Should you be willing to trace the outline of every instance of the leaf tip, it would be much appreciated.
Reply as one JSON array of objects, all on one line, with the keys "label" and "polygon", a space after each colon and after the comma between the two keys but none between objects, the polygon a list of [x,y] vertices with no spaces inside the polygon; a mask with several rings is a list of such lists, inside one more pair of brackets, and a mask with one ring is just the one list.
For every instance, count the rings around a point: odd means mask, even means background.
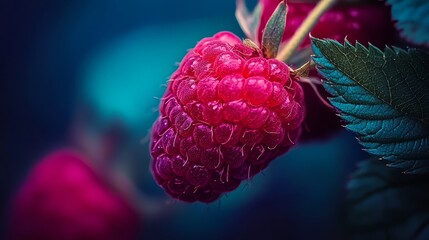
[{"label": "leaf tip", "polygon": [[266,25],[263,31],[262,39],[261,43],[264,54],[267,58],[273,58],[277,55],[278,49],[281,43],[283,36],[286,23],[287,7],[285,2],[281,1],[276,8],[268,20]]},{"label": "leaf tip", "polygon": [[344,38],[344,42],[350,44],[349,39],[348,41],[348,36],[347,34]]},{"label": "leaf tip", "polygon": [[314,41],[318,41],[319,40],[320,42],[320,39],[317,38],[312,35],[310,31],[309,36],[310,40],[313,42]]},{"label": "leaf tip", "polygon": [[310,32],[309,36],[311,41],[311,47],[313,51],[315,54],[312,56],[316,56],[320,55],[317,53],[319,52],[318,50],[323,43],[325,41],[323,40],[312,36]]}]

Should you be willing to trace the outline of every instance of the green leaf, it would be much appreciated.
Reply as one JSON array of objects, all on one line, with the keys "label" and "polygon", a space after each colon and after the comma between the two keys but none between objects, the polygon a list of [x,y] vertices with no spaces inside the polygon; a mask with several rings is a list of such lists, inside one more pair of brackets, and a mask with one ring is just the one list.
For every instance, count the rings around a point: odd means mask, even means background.
[{"label": "green leaf", "polygon": [[389,161],[389,166],[403,168],[409,173],[429,173],[429,55],[422,50],[411,49],[407,52],[397,48],[386,48],[384,52],[371,45],[367,48],[358,43],[354,47],[346,40],[344,46],[333,40],[323,40],[312,38],[312,47],[315,54],[313,58],[319,72],[326,80],[323,84],[326,90],[334,96],[330,100],[332,105],[338,109],[342,118],[348,122],[347,128],[353,131],[358,135],[358,139],[366,151],[378,157]]},{"label": "green leaf", "polygon": [[267,58],[274,58],[277,54],[283,35],[286,23],[287,5],[282,1],[281,1],[269,19],[264,30],[262,38],[262,50]]},{"label": "green leaf", "polygon": [[393,19],[397,21],[396,27],[401,30],[401,35],[411,42],[418,44],[429,44],[429,0],[387,0],[388,4],[392,5],[392,15]]},{"label": "green leaf", "polygon": [[382,162],[374,159],[361,162],[358,169],[353,175],[347,186],[348,193],[346,200],[346,232],[350,240],[351,239],[429,239],[429,175],[406,175],[402,174],[396,169],[386,168]]}]

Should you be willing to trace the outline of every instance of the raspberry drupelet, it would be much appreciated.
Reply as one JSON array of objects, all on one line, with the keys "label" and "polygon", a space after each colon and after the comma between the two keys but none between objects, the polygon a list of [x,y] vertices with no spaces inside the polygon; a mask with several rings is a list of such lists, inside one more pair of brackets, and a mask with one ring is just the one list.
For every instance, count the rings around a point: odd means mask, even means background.
[{"label": "raspberry drupelet", "polygon": [[160,116],[153,125],[151,142],[152,172],[157,183],[164,188],[166,192],[174,198],[189,202],[199,201],[208,203],[217,200],[223,193],[231,191],[238,187],[241,181],[250,178],[264,169],[273,159],[289,150],[297,141],[301,133],[301,126],[305,113],[302,88],[290,75],[290,67],[278,60],[265,58],[261,50],[249,44],[245,44],[236,36],[229,32],[221,32],[211,37],[202,39],[184,58],[176,72],[172,75],[160,105]]}]

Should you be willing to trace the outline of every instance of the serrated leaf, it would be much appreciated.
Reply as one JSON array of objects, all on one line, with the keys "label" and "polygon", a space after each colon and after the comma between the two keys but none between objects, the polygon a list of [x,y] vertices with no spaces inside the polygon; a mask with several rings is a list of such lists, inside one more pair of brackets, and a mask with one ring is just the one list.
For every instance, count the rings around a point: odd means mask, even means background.
[{"label": "serrated leaf", "polygon": [[387,1],[392,7],[392,15],[393,19],[397,21],[396,27],[401,30],[401,35],[411,42],[418,44],[429,44],[429,0],[389,0]]},{"label": "serrated leaf", "polygon": [[283,35],[286,23],[287,5],[282,1],[278,5],[277,7],[269,19],[264,30],[262,37],[262,50],[264,54],[268,58],[274,58],[277,54]]},{"label": "serrated leaf", "polygon": [[413,49],[406,52],[397,48],[392,49],[386,48],[384,52],[371,45],[367,48],[358,43],[354,47],[346,40],[344,45],[332,40],[323,40],[312,38],[312,47],[315,54],[313,58],[319,72],[326,80],[323,85],[333,96],[330,100],[332,105],[340,111],[340,116],[348,122],[347,128],[355,132],[358,136],[359,141],[369,153],[389,161],[389,166],[405,168],[409,173],[429,173],[429,55],[425,52]]},{"label": "serrated leaf", "polygon": [[242,30],[248,38],[252,40],[254,42],[258,42],[258,40],[257,31],[259,27],[261,16],[262,8],[260,3],[258,3],[254,10],[250,13],[246,6],[245,1],[243,0],[237,0],[236,3],[236,8],[235,15],[238,22]]},{"label": "serrated leaf", "polygon": [[429,204],[429,176],[425,175],[406,175],[402,174],[396,169],[386,168],[383,162],[374,159],[361,162],[359,168],[353,175],[347,186],[348,192],[346,202],[346,218],[347,234],[349,239],[429,239]]}]

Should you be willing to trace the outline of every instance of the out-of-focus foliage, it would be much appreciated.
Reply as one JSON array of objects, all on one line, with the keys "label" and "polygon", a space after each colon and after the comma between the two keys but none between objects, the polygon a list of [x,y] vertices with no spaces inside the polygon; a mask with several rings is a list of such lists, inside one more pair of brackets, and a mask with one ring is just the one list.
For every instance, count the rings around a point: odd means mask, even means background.
[{"label": "out-of-focus foliage", "polygon": [[357,170],[348,184],[347,209],[347,232],[350,239],[411,239],[420,240],[429,239],[429,177],[426,175],[405,175],[396,169],[390,168],[386,168],[382,162],[374,159],[361,162]]},{"label": "out-of-focus foliage", "polygon": [[425,0],[390,0],[386,1],[392,6],[392,15],[393,19],[397,21],[396,26],[401,31],[401,35],[410,42],[415,43],[421,45],[429,45],[429,1]]},{"label": "out-of-focus foliage", "polygon": [[261,14],[262,9],[261,4],[258,4],[252,12],[248,12],[250,11],[246,8],[245,0],[237,0],[237,5],[235,14],[238,22],[242,30],[248,38],[255,42],[256,43],[258,42],[257,35],[257,30],[259,26],[260,22]]}]

